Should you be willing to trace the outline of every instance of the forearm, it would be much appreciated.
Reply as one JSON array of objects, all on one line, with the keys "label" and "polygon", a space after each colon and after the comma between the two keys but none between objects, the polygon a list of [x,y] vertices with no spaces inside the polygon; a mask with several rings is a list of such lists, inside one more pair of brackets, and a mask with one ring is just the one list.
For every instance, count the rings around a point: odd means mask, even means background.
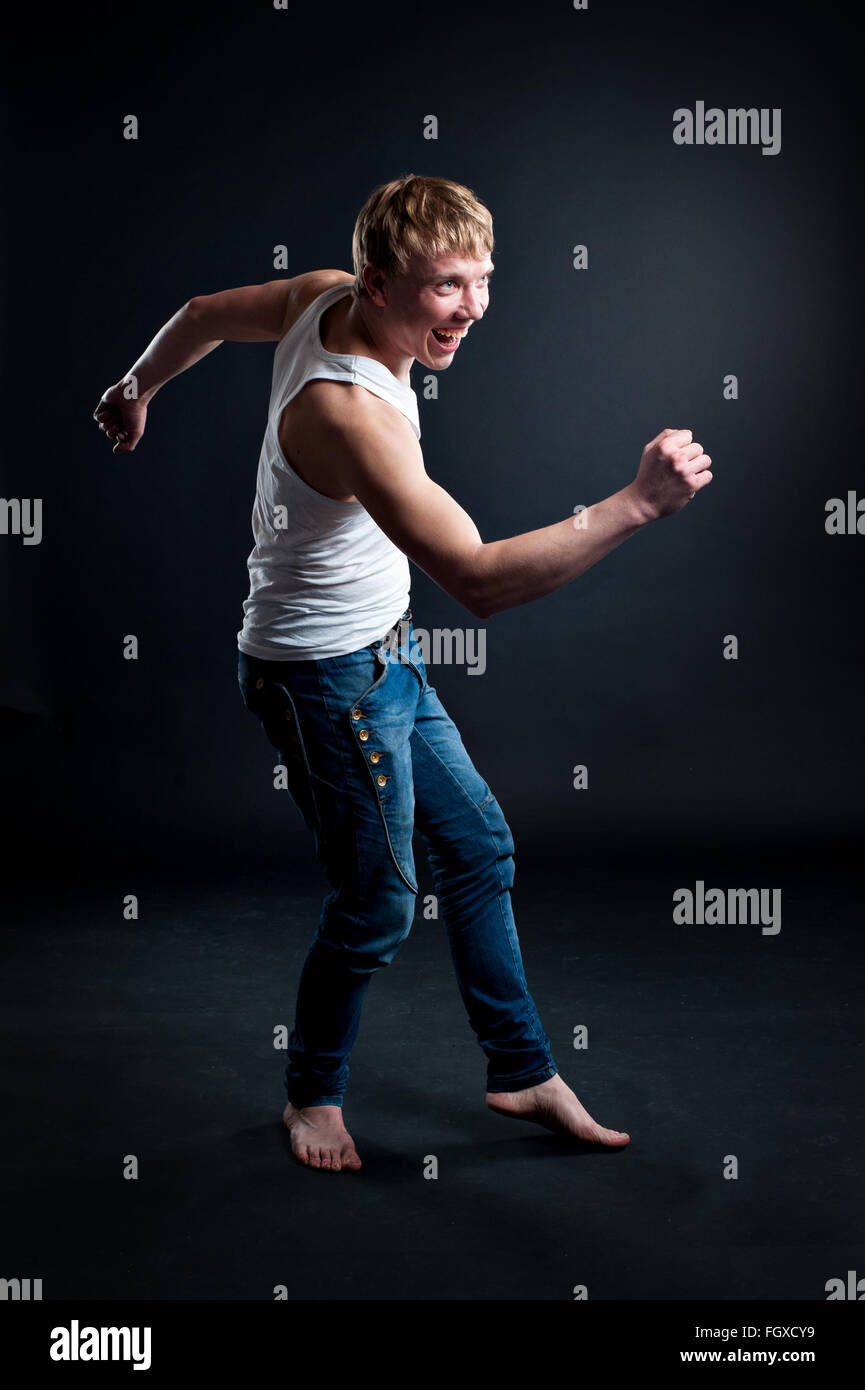
[{"label": "forearm", "polygon": [[561,587],[577,577],[653,519],[630,485],[613,495],[558,523],[510,538],[482,544],[474,556],[471,580],[471,609],[482,617],[535,600]]},{"label": "forearm", "polygon": [[224,340],[210,338],[192,301],[189,301],[161,328],[145,350],[121,380],[125,382],[135,377],[137,399],[146,404],[166,382],[191,366],[219,345]]}]

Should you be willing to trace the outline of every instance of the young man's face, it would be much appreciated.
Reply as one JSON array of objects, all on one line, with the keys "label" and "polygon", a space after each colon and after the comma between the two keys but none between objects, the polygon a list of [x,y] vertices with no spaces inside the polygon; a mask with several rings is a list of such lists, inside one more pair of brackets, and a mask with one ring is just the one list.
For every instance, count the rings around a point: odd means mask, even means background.
[{"label": "young man's face", "polygon": [[465,259],[456,254],[446,254],[432,259],[416,256],[411,258],[405,275],[392,278],[384,277],[376,283],[386,297],[386,320],[389,340],[395,348],[435,370],[445,369],[459,350],[463,337],[483,315],[489,303],[489,286],[493,268],[489,254],[478,260]]}]

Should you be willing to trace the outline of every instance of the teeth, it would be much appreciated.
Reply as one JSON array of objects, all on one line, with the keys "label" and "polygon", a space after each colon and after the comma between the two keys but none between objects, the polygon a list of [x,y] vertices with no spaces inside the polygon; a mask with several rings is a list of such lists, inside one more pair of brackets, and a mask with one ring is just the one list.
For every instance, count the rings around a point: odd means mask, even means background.
[{"label": "teeth", "polygon": [[450,339],[463,338],[468,330],[464,330],[457,332],[446,332],[442,330],[433,330],[434,334],[438,337]]}]

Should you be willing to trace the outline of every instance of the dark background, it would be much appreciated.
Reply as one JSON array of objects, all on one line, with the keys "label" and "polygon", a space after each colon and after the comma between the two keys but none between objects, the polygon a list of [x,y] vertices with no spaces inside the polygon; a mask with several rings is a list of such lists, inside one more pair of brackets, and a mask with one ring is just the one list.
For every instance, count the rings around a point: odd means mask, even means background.
[{"label": "dark background", "polygon": [[[856,102],[842,29],[789,6],[727,5],[713,22],[692,5],[546,5],[511,11],[496,5],[401,7],[204,6],[116,13],[107,29],[55,11],[37,46],[10,54],[7,373],[11,388],[4,495],[43,497],[43,544],[3,538],[8,594],[0,696],[27,846],[37,825],[63,853],[114,866],[146,845],[163,858],[235,854],[248,863],[308,848],[262,802],[267,747],[235,690],[236,631],[241,626],[256,465],[266,414],[273,344],[226,344],[159,392],[135,455],[116,457],[89,417],[102,391],[121,377],[157,330],[190,295],[273,278],[272,246],[287,243],[291,274],[326,265],[350,269],[353,219],[372,186],[403,172],[436,173],[468,183],[494,212],[496,276],[486,317],[426,402],[421,365],[413,367],[427,470],[471,513],[486,541],[548,525],[630,482],[644,444],[666,425],[690,427],[713,458],[714,483],[679,515],[652,525],[565,589],[487,620],[487,675],[442,666],[429,674],[514,823],[523,857],[557,837],[572,844],[834,842],[861,834],[860,592],[863,540],[825,535],[825,500],[860,485],[863,465],[851,400],[858,382],[860,252],[852,213]],[[674,146],[671,112],[700,98],[708,105],[782,107],[782,148]],[[479,625],[413,566],[416,626]],[[122,116],[139,115],[139,141],[121,139]],[[570,268],[574,243],[588,244],[589,270]],[[122,637],[139,635],[140,660],[122,660]],[[588,765],[589,791],[572,790],[571,767]],[[725,633],[739,636],[739,661],[721,658]],[[722,400],[722,378],[737,373],[739,400]],[[438,141],[421,136],[427,112],[440,118]]]},{"label": "dark background", "polygon": [[[674,1056],[693,1044],[686,1097],[665,1078],[672,1144],[701,1098],[702,1068],[725,1057],[729,1114],[736,1113],[736,1082],[771,1052],[751,1101],[755,1120],[780,1093],[791,1132],[818,1125],[821,1163],[856,1123],[851,1068],[862,1053],[851,991],[860,944],[862,537],[825,534],[825,500],[865,487],[858,416],[862,251],[853,170],[860,139],[857,53],[833,9],[783,4],[571,4],[272,5],[119,6],[108,15],[44,6],[6,46],[5,496],[43,497],[43,544],[0,537],[5,594],[0,703],[6,810],[4,896],[12,903],[7,1020],[26,1057],[35,1044],[22,1010],[62,1000],[73,955],[109,991],[120,978],[129,994],[99,1014],[117,1042],[128,1009],[174,1006],[164,973],[143,987],[149,944],[118,916],[118,893],[138,892],[172,964],[217,962],[229,974],[249,966],[247,930],[271,932],[272,957],[255,959],[285,1016],[322,891],[306,834],[293,809],[271,800],[272,751],[236,689],[236,634],[241,624],[257,459],[266,417],[273,344],[225,344],[158,393],[136,453],[115,458],[90,413],[189,296],[274,278],[272,247],[287,243],[291,273],[350,265],[353,219],[373,186],[411,170],[466,182],[493,211],[496,240],[490,308],[427,402],[423,366],[413,367],[427,471],[470,512],[486,541],[548,526],[633,479],[644,444],[666,426],[691,428],[713,458],[714,482],[679,514],[648,527],[563,590],[487,620],[487,674],[431,665],[429,675],[508,816],[517,844],[516,911],[532,980],[549,949],[585,953],[577,970],[585,998],[623,1008],[618,969],[647,1009],[620,1045],[623,1080],[641,1052],[650,1094],[659,1033]],[[786,1191],[776,1225],[761,1214],[789,1154],[779,1137],[737,1247],[754,1255],[743,1284],[735,1254],[684,1245],[657,1297],[822,1297],[822,1279],[855,1266],[852,1168],[830,1168],[833,1209],[817,1204],[804,1233],[835,1251],[796,1273],[776,1241],[803,1216],[803,1192]],[[671,891],[717,873],[722,884],[783,888],[783,932],[670,926]],[[696,104],[782,109],[782,151],[673,144],[673,110]],[[413,566],[412,606],[417,627],[481,626]],[[803,1026],[812,1040],[810,1086],[777,1071]],[[274,1088],[267,1034],[275,1004],[249,1023],[259,1040],[258,1085]],[[474,1273],[443,1258],[437,1288],[474,1298]],[[565,1004],[552,1034],[561,1048],[584,1013]],[[401,1008],[397,964],[375,988]],[[466,1067],[479,1065],[452,990]],[[136,1050],[121,1065],[111,1052],[119,1106]],[[74,1060],[65,1054],[49,1073],[58,1098]],[[202,1296],[245,1297],[216,1273]],[[603,1297],[647,1296],[618,1276]],[[630,1129],[623,1097],[600,1121]],[[97,1261],[84,1290],[104,1294],[106,1265]],[[249,1004],[240,986],[223,1007],[237,1019]],[[377,1042],[373,1021],[358,1045],[371,1066]],[[140,660],[122,660],[124,634],[139,635]],[[293,912],[290,944],[272,925],[281,910]],[[588,244],[589,270],[571,268],[574,244]],[[571,788],[574,764],[588,765],[589,790]],[[121,138],[125,114],[139,116],[139,140]],[[722,399],[724,374],[738,375],[739,400]],[[739,660],[722,659],[725,635],[739,637]],[[439,116],[439,139],[423,140],[426,114]],[[565,1297],[569,1275],[533,1297]],[[72,922],[86,919],[94,932],[83,945]],[[706,981],[728,971],[720,1000]],[[527,1296],[517,1275],[502,1296]]]}]

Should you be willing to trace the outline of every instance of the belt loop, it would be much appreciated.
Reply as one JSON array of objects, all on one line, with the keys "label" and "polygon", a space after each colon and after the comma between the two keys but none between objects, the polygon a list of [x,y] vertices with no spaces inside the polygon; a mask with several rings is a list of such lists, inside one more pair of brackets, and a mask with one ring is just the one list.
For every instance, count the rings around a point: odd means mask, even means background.
[{"label": "belt loop", "polygon": [[393,652],[394,646],[401,647],[409,640],[409,625],[412,615],[412,611],[409,607],[404,614],[399,618],[377,643],[377,647],[388,646]]}]

